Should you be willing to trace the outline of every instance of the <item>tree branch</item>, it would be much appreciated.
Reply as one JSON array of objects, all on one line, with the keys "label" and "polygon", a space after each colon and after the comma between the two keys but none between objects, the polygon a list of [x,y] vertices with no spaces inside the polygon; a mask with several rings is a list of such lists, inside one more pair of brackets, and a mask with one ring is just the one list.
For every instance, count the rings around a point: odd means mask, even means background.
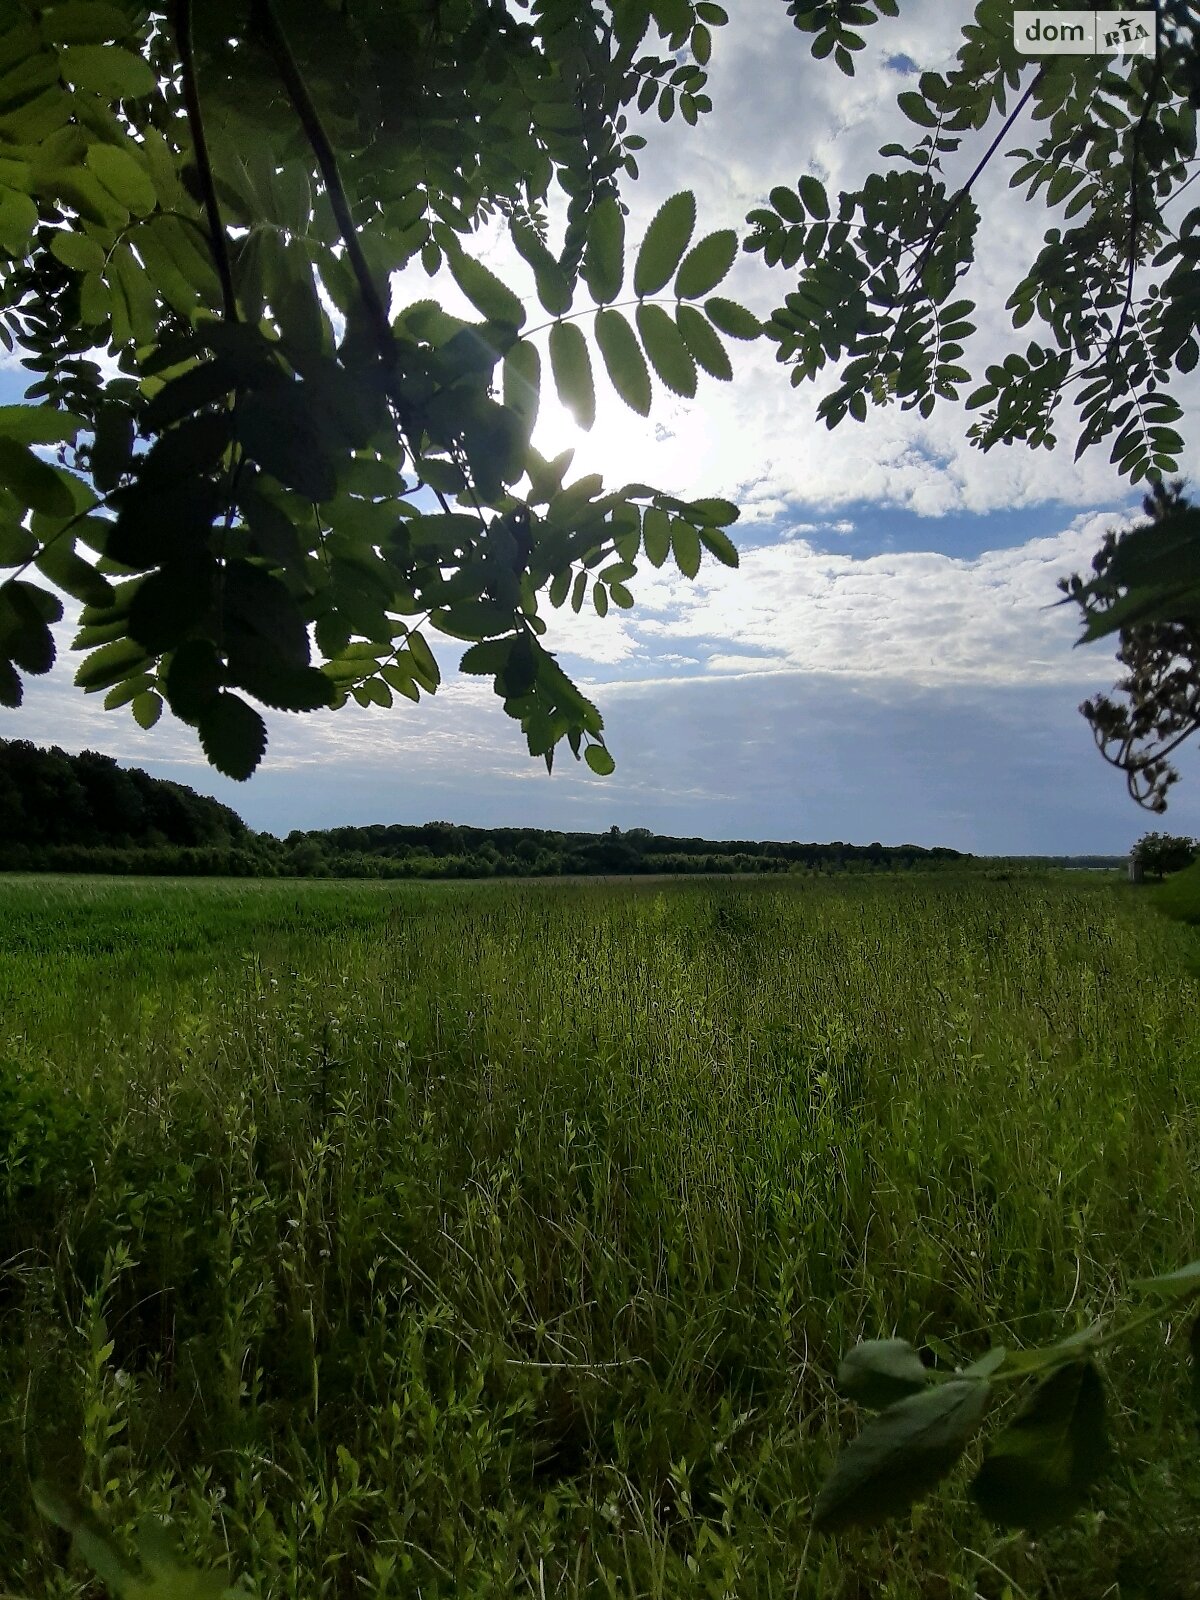
[{"label": "tree branch", "polygon": [[1138,203],[1139,164],[1142,144],[1151,113],[1156,103],[1163,76],[1161,33],[1161,22],[1157,0],[1154,7],[1155,23],[1155,64],[1144,106],[1132,136],[1131,149],[1129,195],[1130,217],[1127,250],[1127,266],[1125,294],[1116,330],[1106,352],[1107,359],[1119,358],[1120,343],[1132,306],[1138,235],[1141,222]]},{"label": "tree branch", "polygon": [[172,17],[181,69],[186,112],[208,224],[211,248],[221,288],[226,322],[237,323],[238,316],[227,243],[218,203],[202,118],[191,37],[191,0],[173,0]]},{"label": "tree branch", "polygon": [[318,163],[330,204],[383,359],[391,364],[397,352],[386,309],[361,247],[333,147],[270,0],[252,0],[252,22],[260,31]]},{"label": "tree branch", "polygon": [[910,283],[919,283],[920,276],[936,243],[986,167],[1044,77],[1047,68],[1043,63],[1026,91],[964,184],[955,194],[932,230],[909,275]]}]

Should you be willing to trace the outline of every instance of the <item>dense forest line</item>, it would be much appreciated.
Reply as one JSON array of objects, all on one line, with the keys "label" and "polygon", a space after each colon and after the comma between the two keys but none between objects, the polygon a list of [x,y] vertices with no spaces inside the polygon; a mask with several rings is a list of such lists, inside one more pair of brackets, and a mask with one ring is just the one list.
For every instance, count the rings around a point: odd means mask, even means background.
[{"label": "dense forest line", "polygon": [[[736,841],[670,837],[639,828],[594,834],[521,828],[478,828],[439,821],[416,825],[392,824],[291,832],[285,840],[251,830],[233,810],[182,785],[118,765],[113,758],[89,751],[76,755],[26,742],[0,740],[0,870],[86,872],[126,874],[405,878],[642,874],[894,871],[963,865],[975,859],[944,846]],[[1109,866],[1111,857],[1078,857],[1073,866]]]}]

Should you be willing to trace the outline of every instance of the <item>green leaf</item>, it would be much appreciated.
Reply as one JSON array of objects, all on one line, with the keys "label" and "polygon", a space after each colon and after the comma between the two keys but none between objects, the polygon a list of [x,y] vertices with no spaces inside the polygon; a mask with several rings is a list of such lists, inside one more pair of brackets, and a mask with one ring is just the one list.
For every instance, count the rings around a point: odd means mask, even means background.
[{"label": "green leaf", "polygon": [[244,781],[250,777],[259,764],[267,746],[267,728],[260,714],[240,697],[227,691],[221,691],[201,712],[197,725],[201,744],[210,763],[225,775],[238,781]]},{"label": "green leaf", "polygon": [[336,690],[324,672],[312,667],[293,665],[276,653],[265,638],[252,637],[240,639],[236,653],[230,651],[229,680],[251,694],[263,704],[292,713],[306,713],[331,705]]},{"label": "green leaf", "polygon": [[0,187],[0,246],[9,254],[19,259],[24,257],[29,249],[30,239],[38,223],[38,207],[30,196],[15,189]]},{"label": "green leaf", "polygon": [[555,385],[562,404],[571,412],[579,427],[589,430],[595,421],[595,393],[590,357],[585,337],[575,323],[557,322],[550,327],[549,350]]},{"label": "green leaf", "polygon": [[662,307],[652,304],[640,303],[636,312],[637,327],[647,355],[664,384],[676,394],[689,398],[696,394],[697,376],[695,363],[674,321]]},{"label": "green leaf", "polygon": [[167,699],[174,714],[185,722],[195,725],[205,709],[216,697],[223,677],[223,668],[212,642],[206,639],[188,640],[173,652],[166,680]]},{"label": "green leaf", "polygon": [[127,34],[131,25],[130,17],[116,6],[100,0],[65,0],[42,14],[40,21],[40,31],[46,43],[63,44],[99,44],[109,39]]},{"label": "green leaf", "polygon": [[690,249],[681,263],[675,280],[674,293],[678,299],[695,299],[707,294],[726,277],[737,255],[738,241],[736,232],[730,228],[709,234]]},{"label": "green leaf", "polygon": [[510,633],[514,624],[513,612],[505,607],[486,600],[464,600],[446,608],[433,611],[430,618],[439,631],[462,640],[481,640]]},{"label": "green leaf", "polygon": [[897,104],[906,117],[911,121],[924,128],[934,128],[937,124],[937,115],[928,105],[922,95],[915,91],[907,91],[898,95]]},{"label": "green leaf", "polygon": [[90,693],[106,690],[145,669],[149,664],[150,658],[141,644],[131,639],[120,639],[91,652],[77,670],[74,680],[76,686]]},{"label": "green leaf", "polygon": [[280,483],[316,503],[333,499],[338,489],[334,466],[325,446],[325,436],[318,421],[295,392],[300,386],[291,384],[285,388],[248,394],[237,411],[237,436],[247,454]]},{"label": "green leaf", "polygon": [[1058,1368],[1063,1365],[1075,1363],[1087,1357],[1101,1332],[1102,1325],[1098,1320],[1047,1346],[1008,1350],[1003,1364],[1006,1373],[1036,1373]]},{"label": "green leaf", "polygon": [[158,721],[162,713],[163,703],[160,695],[151,690],[145,690],[136,695],[131,702],[132,713],[139,726],[145,730],[151,729]]},{"label": "green leaf", "polygon": [[25,445],[10,436],[0,436],[0,482],[12,491],[21,503],[31,509],[58,517],[71,517],[75,508],[74,499],[68,486],[55,468],[37,456]]},{"label": "green leaf", "polygon": [[515,219],[509,224],[516,249],[533,271],[539,300],[545,310],[553,316],[558,316],[569,310],[573,298],[571,286],[560,264],[530,226]]},{"label": "green leaf", "polygon": [[149,575],[139,586],[129,606],[128,621],[129,636],[155,656],[179,645],[194,626],[203,620],[213,602],[217,568],[210,560],[202,563],[173,564]]},{"label": "green leaf", "polygon": [[806,209],[811,216],[820,221],[828,219],[830,215],[829,201],[823,185],[814,176],[806,175],[799,178],[798,185],[800,197]]},{"label": "green leaf", "polygon": [[50,253],[71,269],[82,272],[103,272],[106,261],[105,252],[94,239],[82,233],[60,228],[53,233],[50,243]]},{"label": "green leaf", "polygon": [[929,1375],[915,1348],[903,1339],[861,1341],[840,1362],[837,1377],[838,1387],[846,1397],[872,1409],[882,1409],[927,1387]]},{"label": "green leaf", "polygon": [[61,618],[62,605],[45,591],[23,580],[11,579],[0,586],[0,657],[11,661],[31,674],[40,675],[49,671],[56,657],[56,647],[48,624]]},{"label": "green leaf", "polygon": [[671,552],[671,536],[672,518],[663,510],[654,506],[645,508],[642,525],[643,545],[647,558],[656,569],[662,567]]},{"label": "green leaf", "polygon": [[487,267],[459,250],[448,257],[451,272],[463,293],[471,303],[487,320],[520,328],[527,317],[521,299]]},{"label": "green leaf", "polygon": [[230,363],[222,360],[201,363],[168,380],[147,404],[144,417],[147,427],[156,431],[178,421],[204,406],[222,401],[235,387],[239,377]]},{"label": "green leaf", "polygon": [[1090,1489],[1107,1464],[1110,1455],[1102,1383],[1091,1361],[1063,1366],[1039,1383],[1008,1427],[991,1441],[981,1468],[971,1486],[972,1497],[987,1518],[998,1525],[1037,1532],[1067,1519],[1084,1504]]},{"label": "green leaf", "polygon": [[430,648],[420,632],[414,631],[407,636],[407,649],[411,656],[416,674],[428,692],[433,692],[440,683],[440,670]]},{"label": "green leaf", "polygon": [[397,663],[391,663],[381,668],[381,677],[395,690],[413,702],[419,702],[420,692],[411,675]]},{"label": "green leaf", "polygon": [[693,307],[685,304],[676,308],[676,323],[689,351],[696,362],[713,376],[723,381],[730,381],[734,373],[727,353],[705,316]]},{"label": "green leaf", "polygon": [[656,293],[665,286],[675,273],[693,232],[696,218],[695,196],[689,191],[681,191],[665,202],[650,223],[638,254],[634,271],[634,292],[639,298]]},{"label": "green leaf", "polygon": [[151,96],[157,87],[153,70],[144,58],[113,44],[86,45],[66,45],[58,51],[62,76],[77,88],[95,93],[106,100]]},{"label": "green leaf", "polygon": [[626,319],[618,310],[606,309],[597,313],[595,324],[596,338],[610,379],[619,396],[639,415],[648,416],[651,405],[651,386],[649,372],[636,338]]},{"label": "green leaf", "polygon": [[108,691],[103,702],[105,710],[116,709],[132,702],[139,693],[149,690],[153,685],[154,680],[148,672],[141,672],[120,683]]},{"label": "green leaf", "polygon": [[471,675],[492,676],[503,671],[508,662],[514,641],[511,637],[492,639],[473,644],[464,654],[460,662],[460,671]]},{"label": "green leaf", "polygon": [[160,486],[168,492],[182,483],[197,481],[218,464],[229,445],[234,419],[231,411],[206,412],[190,418],[161,434],[158,440],[140,461],[139,479],[142,484]]},{"label": "green leaf", "polygon": [[755,339],[762,333],[762,326],[758,318],[746,308],[737,303],[722,297],[713,297],[705,302],[705,310],[711,322],[719,329],[731,337],[743,340]]},{"label": "green leaf", "polygon": [[112,604],[114,593],[111,586],[92,564],[78,555],[67,539],[50,539],[37,557],[37,567],[53,583],[64,592],[89,605],[104,606]]},{"label": "green leaf", "polygon": [[74,411],[59,411],[56,405],[0,405],[0,434],[7,438],[15,438],[24,445],[58,445],[72,439],[86,423],[81,416],[75,416]]},{"label": "green leaf", "polygon": [[124,147],[97,143],[89,146],[85,160],[86,166],[111,194],[134,216],[146,216],[154,210],[157,204],[157,196],[152,180],[143,165]]},{"label": "green leaf", "polygon": [[519,340],[505,355],[503,367],[503,404],[520,418],[526,442],[532,432],[539,408],[541,369],[541,360],[537,348],[528,340]]},{"label": "green leaf", "polygon": [[1200,1428],[1200,1315],[1192,1323],[1189,1340],[1190,1388],[1194,1420]]},{"label": "green leaf", "polygon": [[514,483],[523,473],[528,442],[519,419],[511,412],[484,397],[476,397],[472,403],[462,408],[460,424],[467,458],[478,495],[490,502],[504,493],[504,485]]},{"label": "green leaf", "polygon": [[585,748],[584,759],[591,770],[598,775],[603,776],[611,775],[615,768],[615,760],[604,746],[596,744],[590,744]]},{"label": "green leaf", "polygon": [[740,514],[738,507],[732,502],[721,498],[711,497],[688,502],[687,506],[688,514],[694,522],[707,526],[723,526],[737,521]]},{"label": "green leaf", "polygon": [[1168,1273],[1145,1279],[1135,1280],[1130,1287],[1137,1291],[1172,1298],[1179,1298],[1200,1293],[1200,1260]]},{"label": "green leaf", "polygon": [[805,210],[796,192],[784,185],[779,185],[772,188],[769,194],[770,205],[787,222],[793,224],[803,223],[805,219]]},{"label": "green leaf", "polygon": [[31,532],[18,523],[0,524],[0,567],[12,567],[26,565],[35,556],[39,548],[39,542]]},{"label": "green leaf", "polygon": [[0,654],[0,705],[12,709],[20,708],[23,698],[23,687],[20,677],[9,660]]},{"label": "green leaf", "polygon": [[983,1355],[964,1369],[962,1376],[985,1379],[1005,1366],[1009,1355],[1005,1346],[999,1345],[992,1347]]},{"label": "green leaf", "polygon": [[586,247],[582,270],[583,277],[594,299],[601,304],[616,300],[621,290],[624,277],[624,216],[616,199],[607,195],[594,208],[588,222]]},{"label": "green leaf", "polygon": [[699,526],[698,533],[701,543],[713,556],[725,566],[736,569],[740,564],[738,552],[730,539],[718,528],[707,526]]},{"label": "green leaf", "polygon": [[57,1526],[72,1535],[72,1548],[91,1568],[113,1595],[127,1595],[135,1580],[132,1569],[116,1551],[91,1514],[65,1497],[43,1480],[35,1480],[31,1486],[33,1500],[41,1514]]},{"label": "green leaf", "polygon": [[681,572],[690,579],[694,579],[699,570],[701,562],[701,546],[698,532],[691,524],[680,518],[673,519],[671,542],[675,561]]},{"label": "green leaf", "polygon": [[876,1525],[905,1510],[949,1472],[982,1422],[989,1396],[988,1384],[974,1381],[952,1381],[897,1402],[871,1421],[839,1455],[814,1507],[813,1527],[822,1532]]}]

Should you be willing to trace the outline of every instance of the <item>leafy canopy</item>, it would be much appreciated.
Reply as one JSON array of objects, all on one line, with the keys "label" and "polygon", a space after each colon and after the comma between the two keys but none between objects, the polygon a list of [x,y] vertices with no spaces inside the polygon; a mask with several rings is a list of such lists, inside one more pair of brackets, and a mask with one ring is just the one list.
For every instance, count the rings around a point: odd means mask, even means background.
[{"label": "leafy canopy", "polygon": [[1134,858],[1146,870],[1153,872],[1161,880],[1165,873],[1181,871],[1191,866],[1200,847],[1194,839],[1186,836],[1176,836],[1150,831],[1137,842],[1132,853]]},{"label": "leafy canopy", "polygon": [[[23,675],[50,669],[63,592],[82,603],[77,685],[152,727],[166,702],[224,773],[247,778],[267,746],[261,705],[302,713],[347,702],[385,706],[437,690],[433,634],[467,642],[463,670],[486,676],[547,766],[562,739],[599,774],[613,769],[600,715],[544,648],[540,603],[629,607],[646,518],[693,575],[703,550],[736,565],[725,528],[738,514],[725,500],[687,502],[638,483],[607,490],[598,476],[570,480],[570,454],[546,462],[530,445],[545,358],[562,399],[589,426],[598,370],[643,415],[656,382],[694,394],[698,367],[728,379],[731,371],[708,301],[733,264],[737,240],[725,230],[694,241],[695,200],[683,193],[665,206],[634,256],[632,320],[620,306],[626,250],[617,179],[637,169],[625,108],[650,96],[690,122],[709,109],[703,64],[725,13],[715,4],[619,4],[610,11],[540,0],[526,18],[475,0],[383,0],[335,8],[319,0],[139,4],[134,0],[8,6],[0,37],[0,335],[36,377],[25,405],[0,409],[0,703],[19,704]],[[499,217],[534,275],[544,323],[471,252],[472,235]],[[476,312],[464,321],[431,300],[392,307],[389,277],[412,261],[451,275]],[[565,234],[551,249],[545,213],[553,189],[565,198]]]},{"label": "leafy canopy", "polygon": [[[764,184],[744,234],[706,229],[687,190],[668,199],[640,241],[627,240],[621,185],[638,174],[630,107],[693,124],[710,109],[706,69],[728,14],[710,0],[364,0],[338,7],[321,0],[16,1],[0,30],[0,334],[35,376],[28,403],[0,413],[0,703],[19,704],[23,675],[50,670],[63,592],[82,604],[78,685],[152,727],[164,705],[194,728],[211,761],[236,778],[253,772],[267,745],[260,705],[294,711],[419,699],[439,686],[433,635],[464,641],[463,670],[486,677],[547,765],[562,739],[599,774],[612,770],[601,717],[544,647],[541,605],[627,609],[641,559],[695,576],[705,553],[732,566],[734,505],[570,476],[570,453],[548,462],[530,444],[543,380],[588,428],[601,381],[644,416],[658,384],[683,397],[733,375],[726,340],[768,339],[795,386],[837,368],[816,414],[830,426],[890,403],[928,418],[939,400],[967,399],[974,443],[1051,447],[1064,400],[1077,408],[1080,451],[1105,444],[1120,474],[1153,485],[1177,468],[1181,409],[1169,386],[1200,361],[1194,310],[1200,260],[1200,208],[1174,205],[1195,170],[1196,0],[1163,0],[1154,57],[1019,55],[1008,0],[980,0],[949,73],[924,73],[899,96],[898,132],[860,189],[831,196],[815,176]],[[979,173],[1011,157],[1013,182],[1053,223],[1017,278],[1007,306],[1026,343],[979,373],[969,367]],[[1155,646],[1196,664],[1196,570],[1176,538],[1181,497],[1130,572],[1114,570],[1066,597],[1123,625],[1175,629]],[[817,59],[851,75],[868,26],[899,13],[898,0],[793,0],[787,9]],[[766,323],[720,292],[740,246],[790,284]],[[534,276],[535,309],[472,253],[479,227],[499,218]],[[454,279],[476,314],[459,319],[432,298],[393,307],[390,276],[413,261]],[[1149,709],[1117,748],[1115,759],[1162,799],[1145,736],[1163,702],[1151,683]],[[1186,738],[1199,708],[1175,696],[1172,713]]]}]

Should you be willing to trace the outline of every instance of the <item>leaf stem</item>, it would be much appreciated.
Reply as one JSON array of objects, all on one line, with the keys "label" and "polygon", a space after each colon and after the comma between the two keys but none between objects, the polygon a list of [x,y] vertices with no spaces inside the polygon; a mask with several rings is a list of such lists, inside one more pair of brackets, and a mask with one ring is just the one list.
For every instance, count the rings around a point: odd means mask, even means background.
[{"label": "leaf stem", "polygon": [[[381,360],[389,369],[398,366],[399,350],[386,305],[365,258],[333,146],[270,0],[252,0],[252,24],[258,28],[317,161],[330,205],[371,326]],[[407,436],[407,423],[401,403],[393,395],[404,439],[415,465],[421,455]],[[451,510],[441,490],[434,491],[445,512]]]},{"label": "leaf stem", "polygon": [[397,351],[386,308],[363,252],[332,144],[270,0],[252,0],[252,23],[259,29],[320,168],[326,191],[353,272],[383,358],[391,365],[395,362]]},{"label": "leaf stem", "polygon": [[182,81],[189,131],[192,141],[208,224],[211,248],[221,286],[225,318],[228,323],[237,323],[238,317],[226,236],[221,218],[202,117],[192,44],[191,25],[192,21],[191,0],[175,0],[172,11],[174,29],[182,73]]},{"label": "leaf stem", "polygon": [[522,330],[521,337],[528,338],[554,326],[558,322],[566,322],[605,310],[619,310],[644,304],[669,305],[694,305],[693,301],[659,295],[640,297],[602,305],[593,305],[559,315],[528,330]]},{"label": "leaf stem", "polygon": [[1009,132],[1027,103],[1042,81],[1047,69],[1043,64],[1016,106],[1008,117],[964,184],[958,189],[934,226],[909,274],[911,284],[918,284],[924,268],[938,240],[991,160],[1000,144]]},{"label": "leaf stem", "polygon": [[1139,229],[1141,224],[1138,190],[1142,145],[1151,113],[1156,105],[1163,77],[1160,5],[1157,0],[1154,7],[1155,27],[1155,52],[1154,65],[1142,112],[1132,134],[1129,185],[1129,225],[1126,250],[1126,282],[1122,305],[1116,329],[1106,351],[1106,360],[1119,359],[1120,344],[1132,305]]},{"label": "leaf stem", "polygon": [[75,513],[47,539],[41,542],[38,550],[23,563],[9,574],[0,584],[0,590],[21,578],[26,571],[37,562],[38,558],[59,541],[70,529],[90,515],[99,507],[107,504],[112,495],[116,494],[123,485],[117,487],[97,499],[95,503]]}]

